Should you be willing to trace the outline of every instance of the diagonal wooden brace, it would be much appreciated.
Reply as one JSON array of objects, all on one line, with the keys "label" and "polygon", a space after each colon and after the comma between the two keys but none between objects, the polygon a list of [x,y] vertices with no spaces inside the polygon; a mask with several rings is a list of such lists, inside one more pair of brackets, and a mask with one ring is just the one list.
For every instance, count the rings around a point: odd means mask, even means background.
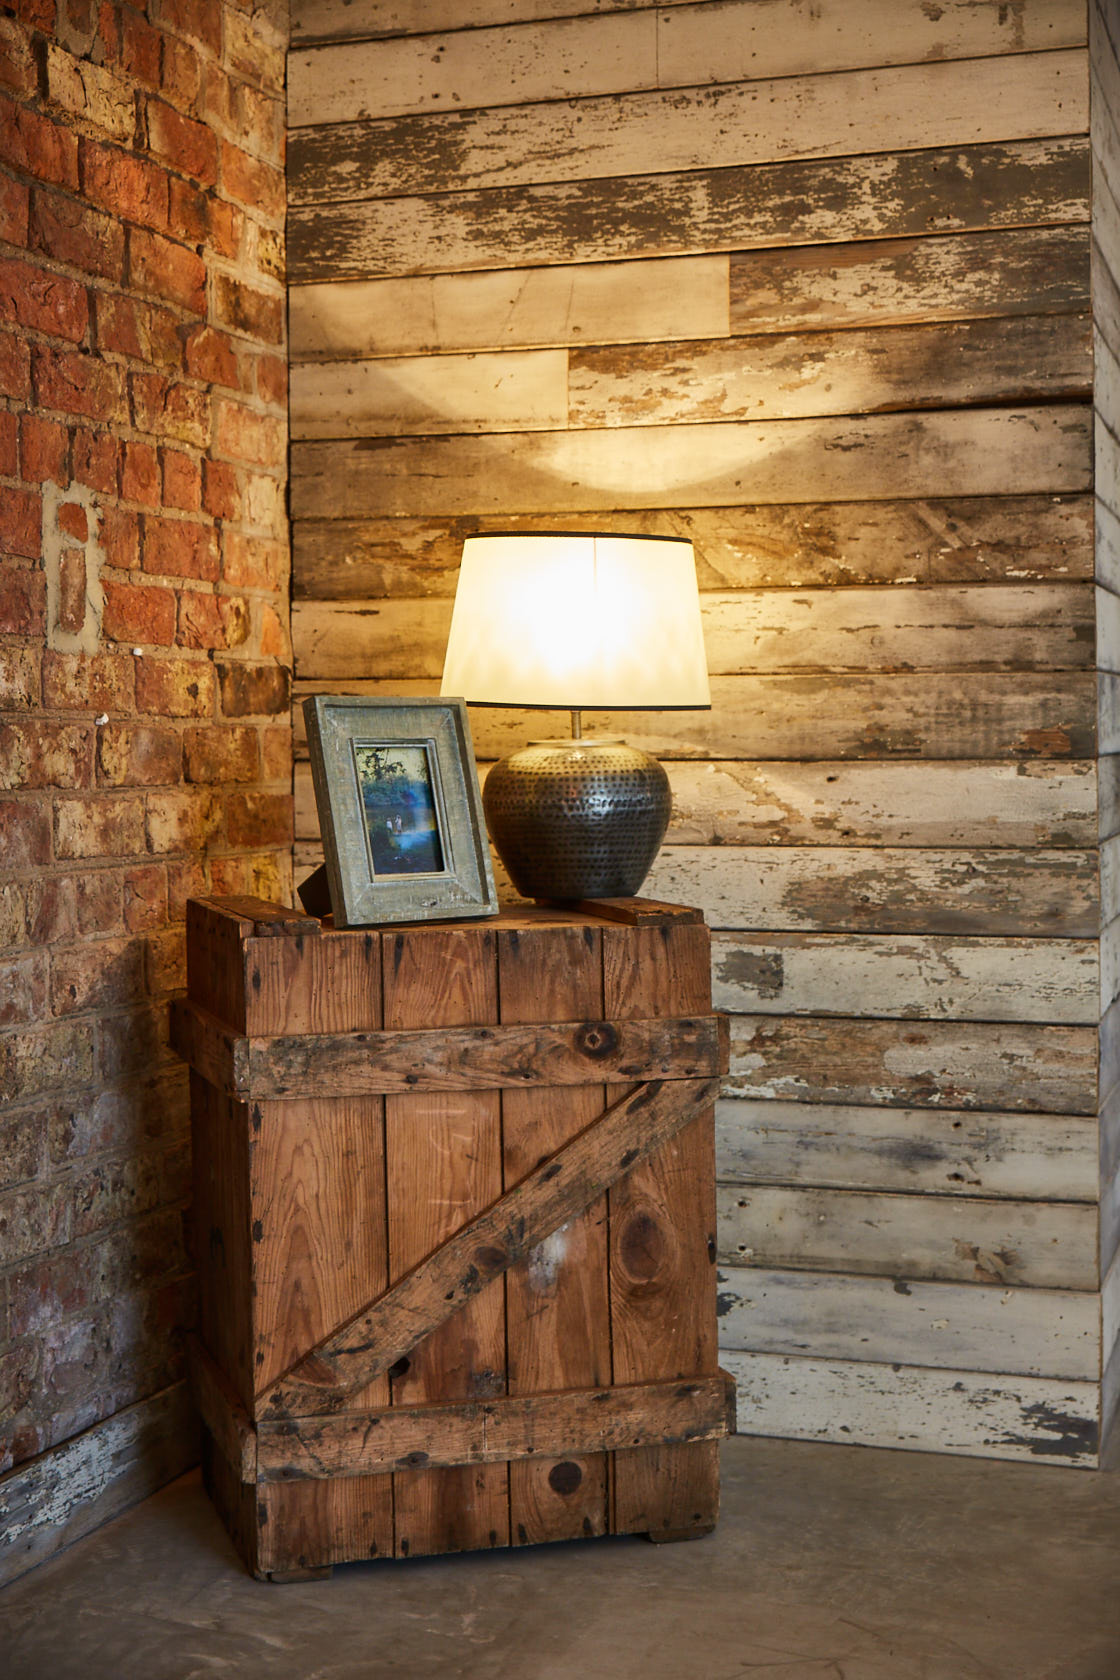
[{"label": "diagonal wooden brace", "polygon": [[342,1409],[347,1397],[386,1371],[455,1312],[569,1220],[586,1210],[606,1189],[695,1120],[716,1098],[719,1080],[647,1082],[629,1093],[409,1272],[398,1283],[322,1341],[283,1376],[257,1394],[257,1416],[276,1417],[322,1413]]}]

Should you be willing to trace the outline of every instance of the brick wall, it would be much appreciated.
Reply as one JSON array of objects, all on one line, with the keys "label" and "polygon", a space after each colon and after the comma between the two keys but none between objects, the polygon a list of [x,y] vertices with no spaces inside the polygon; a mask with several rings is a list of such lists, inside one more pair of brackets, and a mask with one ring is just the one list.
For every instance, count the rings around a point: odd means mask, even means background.
[{"label": "brick wall", "polygon": [[218,1],[21,0],[0,10],[0,941],[0,1471],[173,1382],[181,1369],[176,1334],[191,1309],[183,1224],[189,1177],[185,1075],[166,1047],[167,998],[182,984],[184,900],[202,891],[288,893],[290,881],[287,552],[284,506],[286,385],[283,152],[285,15],[269,0],[252,9]]}]

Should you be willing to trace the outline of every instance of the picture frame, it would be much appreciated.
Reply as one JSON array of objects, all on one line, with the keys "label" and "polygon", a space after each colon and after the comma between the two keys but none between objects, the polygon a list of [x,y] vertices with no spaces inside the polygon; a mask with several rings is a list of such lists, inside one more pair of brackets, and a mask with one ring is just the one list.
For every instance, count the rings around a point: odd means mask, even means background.
[{"label": "picture frame", "polygon": [[498,907],[465,701],[460,699],[315,695],[303,702],[333,917],[337,928],[496,915]]}]

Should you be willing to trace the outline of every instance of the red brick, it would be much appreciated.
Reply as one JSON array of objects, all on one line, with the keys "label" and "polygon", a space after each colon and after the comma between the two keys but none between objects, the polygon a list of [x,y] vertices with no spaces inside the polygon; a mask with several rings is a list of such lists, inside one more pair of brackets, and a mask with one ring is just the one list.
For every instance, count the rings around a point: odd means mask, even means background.
[{"label": "red brick", "polygon": [[292,734],[290,728],[265,728],[261,735],[262,780],[287,782],[290,786],[292,771]]},{"label": "red brick", "polygon": [[40,483],[51,480],[64,487],[69,483],[69,453],[70,439],[68,429],[59,422],[43,419],[34,414],[23,414],[20,423],[20,463],[21,477],[28,483]]},{"label": "red brick", "polygon": [[174,33],[187,36],[201,43],[216,57],[221,49],[221,11],[208,0],[157,0],[153,7],[153,20]]},{"label": "red brick", "polygon": [[217,536],[213,526],[195,521],[165,519],[157,516],[146,516],[144,524],[144,542],[143,569],[150,574],[174,578],[193,578],[216,582],[220,572]]},{"label": "red brick", "polygon": [[253,260],[255,268],[262,274],[282,283],[286,280],[286,246],[284,234],[281,230],[257,226],[256,231],[255,252]]},{"label": "red brick", "polygon": [[70,1250],[46,1259],[37,1258],[12,1278],[11,1336],[15,1339],[29,1336],[40,1337],[74,1314],[89,1308],[99,1281],[90,1271],[88,1256],[84,1250]]},{"label": "red brick", "polygon": [[289,706],[290,674],[283,666],[230,661],[217,663],[222,711],[226,717],[271,716],[286,712]]},{"label": "red brick", "polygon": [[105,580],[104,585],[103,633],[108,639],[145,645],[166,647],[172,645],[175,635],[175,596],[173,591],[154,586],[123,584]]},{"label": "red brick", "polygon": [[119,446],[115,437],[105,432],[93,432],[80,427],[75,430],[73,438],[73,477],[81,484],[106,495],[115,496],[118,492],[119,460]]},{"label": "red brick", "polygon": [[209,325],[202,325],[192,329],[186,339],[185,350],[186,369],[195,378],[237,389],[240,383],[237,357],[232,343],[228,336]]},{"label": "red brick", "polygon": [[274,854],[228,857],[211,860],[211,892],[218,896],[224,895],[261,897],[273,901],[284,901],[291,893],[290,868],[285,869]]},{"label": "red brick", "polygon": [[163,491],[164,505],[169,508],[190,512],[200,511],[202,504],[202,478],[200,462],[194,458],[176,450],[164,449],[160,451],[163,473]]},{"label": "red brick", "polygon": [[123,1007],[140,1001],[144,995],[143,942],[135,937],[120,941],[102,939],[67,950],[54,950],[51,957],[51,1005],[53,1015],[66,1015],[86,1010]]},{"label": "red brick", "polygon": [[223,191],[253,211],[270,218],[283,219],[286,206],[286,187],[283,172],[227,141],[223,141],[221,148],[221,179]]},{"label": "red brick", "polygon": [[256,384],[257,394],[264,403],[280,408],[286,408],[288,386],[288,370],[286,361],[282,357],[268,356],[260,356],[256,361]]},{"label": "red brick", "polygon": [[30,191],[26,186],[6,176],[0,175],[0,239],[17,246],[25,246],[28,238]]},{"label": "red brick", "polygon": [[116,873],[110,869],[101,868],[85,871],[75,879],[78,926],[82,937],[121,932],[122,928],[120,884]]},{"label": "red brick", "polygon": [[202,66],[197,52],[189,43],[171,36],[163,36],[162,41],[162,61],[160,85],[165,95],[181,109],[189,110],[194,109],[202,88]]},{"label": "red brick", "polygon": [[157,856],[178,852],[190,852],[204,849],[219,833],[222,820],[222,806],[219,798],[206,788],[183,788],[174,791],[150,793],[147,799],[147,832],[149,853]]},{"label": "red brick", "polygon": [[32,1031],[8,1034],[0,1045],[0,1101],[15,1102],[31,1099],[40,1093],[63,1087],[73,1088],[88,1082],[93,1072],[93,1036],[91,1023],[60,1023],[42,1031]]},{"label": "red brick", "polygon": [[133,227],[129,230],[130,282],[135,289],[152,293],[176,303],[196,315],[204,314],[206,306],[206,269],[202,258],[193,250],[157,234]]},{"label": "red brick", "polygon": [[0,332],[0,395],[23,401],[30,396],[30,349],[23,339],[10,332]]},{"label": "red brick", "polygon": [[119,223],[112,217],[58,194],[37,190],[32,195],[29,229],[29,246],[56,260],[109,280],[121,280],[124,268],[124,232]]},{"label": "red brick", "polygon": [[100,543],[109,564],[117,568],[127,570],[138,569],[140,562],[140,534],[139,515],[116,507],[107,507],[102,510],[100,526]]},{"label": "red brick", "polygon": [[174,177],[169,184],[169,229],[173,235],[188,243],[206,245],[211,255],[237,258],[244,219],[241,211],[215,196],[212,190],[203,191],[182,178]]},{"label": "red brick", "polygon": [[283,465],[286,453],[286,428],[283,422],[273,417],[259,414],[227,399],[215,398],[215,444],[217,453],[227,458],[264,466],[278,467]]},{"label": "red brick", "polygon": [[57,514],[57,523],[60,530],[84,544],[89,537],[87,509],[80,503],[73,502],[60,505]]},{"label": "red brick", "polygon": [[259,751],[256,730],[243,726],[191,728],[185,732],[184,743],[186,779],[194,783],[254,782],[259,776]]},{"label": "red brick", "polygon": [[241,517],[241,499],[236,470],[228,464],[206,460],[203,464],[204,476],[203,507],[212,517],[227,520],[235,520]]},{"label": "red brick", "polygon": [[0,708],[12,710],[30,710],[38,705],[41,689],[41,649],[37,647],[18,647],[0,644]]},{"label": "red brick", "polygon": [[[0,568],[0,632],[26,636],[43,634],[45,626],[45,581],[42,571],[17,569],[9,564]],[[0,490],[0,498],[9,493]]]},{"label": "red brick", "polygon": [[46,996],[45,952],[39,951],[0,963],[0,1027],[30,1024],[42,1018],[47,1012],[45,1008]]},{"label": "red brick", "polygon": [[241,146],[254,154],[278,161],[282,158],[284,142],[284,101],[265,94],[243,82],[231,79],[219,66],[206,66],[206,110],[223,127],[230,130]]},{"label": "red brick", "polygon": [[0,494],[0,553],[14,554],[33,559],[38,558],[41,548],[41,500],[37,494],[5,488]]},{"label": "red brick", "polygon": [[267,602],[260,605],[261,624],[259,650],[263,657],[274,657],[286,663],[290,661],[290,642],[286,626],[274,609]]},{"label": "red brick", "polygon": [[211,399],[208,392],[166,378],[158,374],[134,373],[129,376],[133,421],[138,430],[203,449],[209,444],[211,430]]},{"label": "red brick", "polygon": [[226,814],[227,841],[232,848],[257,848],[290,845],[292,841],[292,799],[290,795],[258,792],[229,795]]},{"label": "red brick", "polygon": [[26,900],[27,936],[31,944],[42,947],[73,938],[78,934],[75,894],[75,883],[68,877],[42,877],[26,886]]},{"label": "red brick", "polygon": [[79,186],[77,137],[65,127],[55,123],[30,108],[17,106],[7,97],[0,96],[0,155],[9,167],[38,179],[77,191]]},{"label": "red brick", "polygon": [[120,23],[120,61],[122,68],[150,87],[159,87],[161,72],[161,34],[128,7],[122,9]]},{"label": "red brick", "polygon": [[221,323],[236,332],[274,344],[282,343],[284,334],[284,301],[282,296],[262,292],[224,274],[217,274],[215,278],[215,315]]},{"label": "red brick", "polygon": [[262,589],[278,591],[286,587],[288,572],[288,552],[286,546],[270,539],[248,536],[236,530],[226,530],[223,543],[223,579],[236,588]]},{"label": "red brick", "polygon": [[175,371],[183,367],[182,345],[175,316],[163,307],[120,295],[98,292],[95,296],[96,341],[99,348],[135,358],[148,364]]},{"label": "red brick", "polygon": [[160,478],[158,458],[155,447],[146,444],[126,442],[123,446],[123,458],[121,482],[121,494],[123,499],[153,507],[160,506]]},{"label": "red brick", "polygon": [[216,685],[214,667],[206,660],[176,658],[165,660],[145,659],[136,663],[136,705],[141,713],[162,717],[210,717],[214,712]]},{"label": "red brick", "polygon": [[50,711],[126,712],[132,710],[133,696],[134,661],[129,657],[117,654],[75,655],[46,651],[42,657],[43,705]]},{"label": "red brick", "polygon": [[0,476],[16,476],[18,472],[18,416],[13,412],[6,410],[0,410]]},{"label": "red brick", "polygon": [[72,280],[45,270],[24,259],[0,259],[0,318],[77,344],[84,338],[88,324],[88,308],[85,288]]},{"label": "red brick", "polygon": [[30,40],[25,29],[11,18],[0,18],[0,86],[18,96],[31,96],[37,92],[37,67]]},{"label": "red brick", "polygon": [[213,185],[217,179],[218,143],[216,135],[205,124],[184,116],[170,106],[155,100],[149,100],[147,108],[149,150],[180,172],[205,185]]},{"label": "red brick", "polygon": [[35,1109],[0,1120],[0,1187],[7,1188],[33,1179],[38,1175],[44,1151],[48,1127],[55,1111],[55,1105],[45,1108],[38,1104]]},{"label": "red brick", "polygon": [[115,64],[120,58],[120,13],[118,7],[104,0],[98,8],[98,18],[96,36],[105,64]]},{"label": "red brick", "polygon": [[91,785],[93,732],[88,728],[36,719],[0,724],[0,788],[8,791],[49,787],[83,788]]},{"label": "red brick", "polygon": [[58,626],[64,633],[79,634],[84,627],[86,615],[87,577],[85,549],[68,546],[61,551],[59,571],[59,601],[57,615]]},{"label": "red brick", "polygon": [[109,724],[98,731],[98,771],[101,784],[115,787],[132,786],[146,787],[179,782],[182,774],[182,745],[178,731],[166,725],[152,724]]},{"label": "red brick", "polygon": [[60,351],[38,344],[34,350],[34,380],[38,402],[44,408],[104,421],[125,419],[126,410],[121,370],[96,357],[73,351]]},{"label": "red brick", "polygon": [[170,861],[166,866],[168,881],[168,914],[178,922],[185,919],[187,900],[192,897],[206,896],[210,889],[207,863],[199,857]]},{"label": "red brick", "polygon": [[177,642],[182,647],[201,649],[230,649],[245,643],[251,630],[249,604],[240,596],[215,596],[205,592],[184,590],[179,597],[179,624]]},{"label": "red brick", "polygon": [[129,931],[137,932],[162,926],[168,918],[168,887],[166,867],[160,863],[131,868],[125,875],[123,887],[124,921]]},{"label": "red brick", "polygon": [[80,162],[84,197],[121,218],[151,228],[166,229],[168,221],[168,182],[164,171],[142,158],[121,149],[82,139],[80,146]]},{"label": "red brick", "polygon": [[5,873],[46,865],[51,859],[51,829],[48,811],[41,803],[0,798],[0,854],[4,859]]},{"label": "red brick", "polygon": [[143,854],[143,798],[138,795],[99,795],[58,800],[55,815],[55,854],[61,859],[83,859],[99,857],[123,857]]},{"label": "red brick", "polygon": [[9,1192],[0,1198],[0,1248],[7,1264],[29,1258],[68,1241],[70,1227],[69,1207],[65,1206],[58,1187],[36,1186],[32,1189]]}]

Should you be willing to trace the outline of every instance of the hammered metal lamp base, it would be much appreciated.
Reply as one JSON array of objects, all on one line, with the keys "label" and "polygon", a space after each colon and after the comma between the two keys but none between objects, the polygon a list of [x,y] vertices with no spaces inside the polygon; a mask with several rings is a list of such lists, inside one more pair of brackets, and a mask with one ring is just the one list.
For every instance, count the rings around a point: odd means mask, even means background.
[{"label": "hammered metal lamp base", "polygon": [[489,833],[517,891],[526,897],[570,901],[636,895],[657,853],[669,821],[671,798],[668,779],[660,763],[645,753],[613,738],[534,741],[495,766],[485,780],[483,801]]}]

